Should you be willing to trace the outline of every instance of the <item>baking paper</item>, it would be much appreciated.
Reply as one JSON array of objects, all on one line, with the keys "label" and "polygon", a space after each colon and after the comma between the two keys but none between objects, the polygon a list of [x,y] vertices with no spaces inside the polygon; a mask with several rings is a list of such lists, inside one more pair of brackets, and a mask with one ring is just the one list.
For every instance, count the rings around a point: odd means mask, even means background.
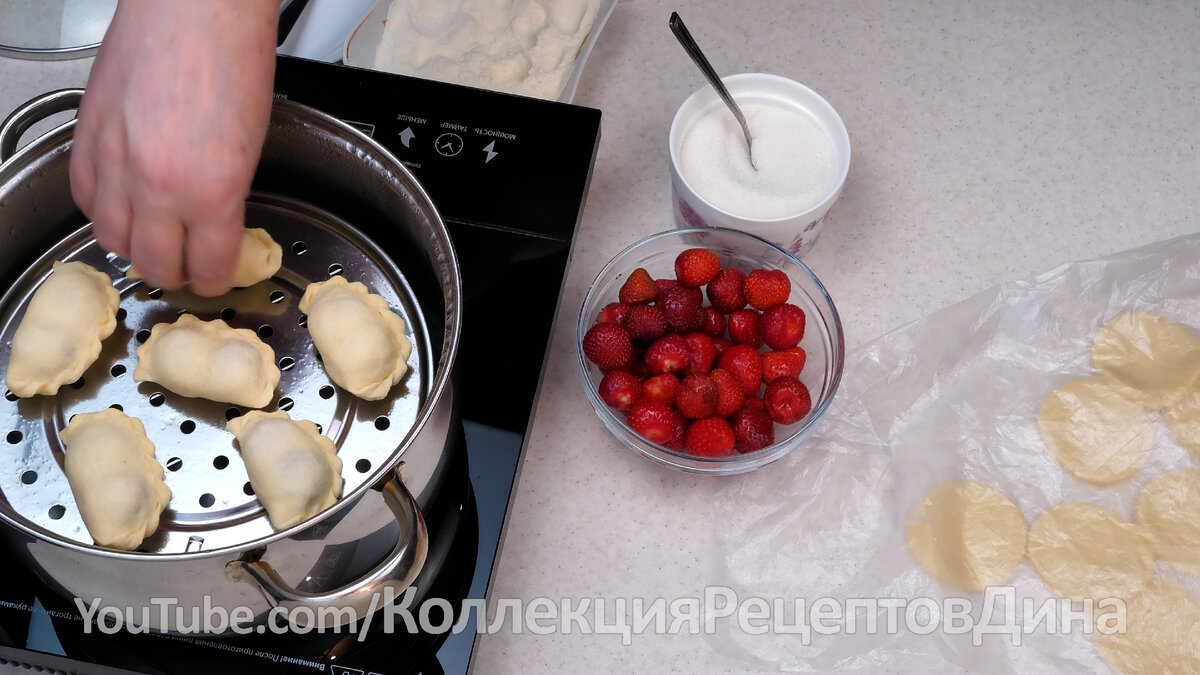
[{"label": "baking paper", "polygon": [[[1090,343],[1097,330],[1112,316],[1126,310],[1153,311],[1200,330],[1200,235],[1188,235],[1101,259],[1065,265],[1029,280],[1003,284],[878,339],[850,354],[840,390],[817,431],[804,446],[773,465],[727,481],[714,503],[713,523],[717,536],[705,622],[709,644],[721,654],[771,670],[824,672],[838,668],[876,672],[1108,672],[1082,619],[1083,608],[1060,599],[1037,576],[1026,557],[1010,585],[989,590],[992,599],[938,583],[916,564],[906,546],[903,531],[912,507],[926,490],[947,479],[966,478],[996,487],[1012,499],[1030,524],[1041,511],[1066,500],[1094,502],[1130,519],[1140,486],[1169,469],[1200,468],[1195,458],[1174,442],[1154,410],[1155,446],[1142,470],[1130,480],[1107,487],[1090,486],[1064,471],[1039,438],[1035,412],[1048,391],[1066,380],[1090,374]],[[1200,594],[1200,582],[1158,561],[1157,574]]]}]

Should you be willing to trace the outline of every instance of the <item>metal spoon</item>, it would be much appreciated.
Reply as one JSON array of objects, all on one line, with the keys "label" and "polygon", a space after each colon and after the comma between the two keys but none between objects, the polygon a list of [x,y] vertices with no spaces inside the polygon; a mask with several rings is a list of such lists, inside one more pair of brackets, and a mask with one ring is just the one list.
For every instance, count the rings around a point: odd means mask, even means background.
[{"label": "metal spoon", "polygon": [[728,107],[740,125],[745,137],[748,157],[752,167],[757,172],[757,167],[754,161],[752,148],[753,142],[745,117],[724,85],[719,76],[713,68],[695,41],[677,12],[672,12],[669,22],[669,26],[673,33],[684,49],[700,69],[710,84],[716,91]]}]

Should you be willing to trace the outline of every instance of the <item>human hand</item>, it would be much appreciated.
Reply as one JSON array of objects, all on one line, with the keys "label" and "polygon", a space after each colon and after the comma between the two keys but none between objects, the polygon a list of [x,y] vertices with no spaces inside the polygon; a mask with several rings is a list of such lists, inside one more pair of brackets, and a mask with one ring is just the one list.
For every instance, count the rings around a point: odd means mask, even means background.
[{"label": "human hand", "polygon": [[96,241],[106,250],[131,260],[147,280],[169,290],[189,284],[194,293],[216,296],[230,289],[244,225],[244,205],[261,151],[270,115],[278,2],[274,0],[207,0],[200,2],[121,0],[91,72],[75,128],[70,167],[71,194],[82,211],[92,220]]}]

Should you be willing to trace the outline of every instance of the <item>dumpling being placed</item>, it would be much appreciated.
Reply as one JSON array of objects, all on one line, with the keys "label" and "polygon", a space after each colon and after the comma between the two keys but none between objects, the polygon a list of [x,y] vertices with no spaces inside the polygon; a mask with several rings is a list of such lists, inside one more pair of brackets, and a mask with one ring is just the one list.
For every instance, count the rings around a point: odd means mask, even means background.
[{"label": "dumpling being placed", "polygon": [[406,336],[404,321],[390,309],[389,305],[381,296],[369,293],[364,284],[347,282],[342,276],[335,276],[326,281],[310,284],[299,302],[299,309],[307,314],[307,327],[330,378],[338,385],[364,400],[378,400],[384,398],[390,390],[407,372],[407,360],[412,350],[412,344]]},{"label": "dumpling being placed", "polygon": [[[282,259],[282,249],[263,228],[246,228],[243,232],[242,242],[234,275],[232,285],[239,288],[253,285],[274,276],[280,268]],[[142,279],[142,275],[132,266],[126,270],[126,277],[133,280]]]},{"label": "dumpling being placed", "polygon": [[109,277],[83,262],[75,261],[66,263],[55,262],[50,276],[35,292],[13,337],[10,360],[6,371],[5,382],[7,388],[19,397],[30,397],[39,394],[55,394],[61,385],[76,381],[99,356],[102,341],[115,331],[120,296]]},{"label": "dumpling being placed", "polygon": [[264,507],[273,526],[278,529],[285,529],[315,515],[335,503],[343,489],[342,464],[333,441],[319,433],[315,424],[306,420],[292,420],[286,412],[265,413],[260,411],[252,411],[228,422],[226,428],[236,436],[253,490]]},{"label": "dumpling being placed", "polygon": [[139,361],[133,373],[135,382],[152,381],[182,396],[201,398],[259,409],[269,404],[282,374],[275,363],[274,353],[252,330],[232,328],[222,320],[202,321],[190,314],[183,314],[173,323],[159,323],[152,328],[150,337],[137,351]]},{"label": "dumpling being placed", "polygon": [[59,435],[66,446],[64,470],[86,528],[98,545],[131,551],[158,528],[161,514],[171,498],[171,491],[163,482],[164,470],[154,457],[155,447],[147,437],[142,422],[110,407],[99,412],[77,414]]}]

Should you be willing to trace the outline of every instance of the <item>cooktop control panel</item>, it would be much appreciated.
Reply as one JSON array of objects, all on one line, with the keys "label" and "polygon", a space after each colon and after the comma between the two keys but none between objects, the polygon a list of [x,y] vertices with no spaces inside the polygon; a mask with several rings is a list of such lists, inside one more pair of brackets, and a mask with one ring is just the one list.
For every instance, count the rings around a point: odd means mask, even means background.
[{"label": "cooktop control panel", "polygon": [[445,219],[569,241],[577,223],[599,137],[600,110],[391,74],[282,56],[277,59],[275,96],[312,106],[346,121],[382,144],[404,163],[427,189]]}]

